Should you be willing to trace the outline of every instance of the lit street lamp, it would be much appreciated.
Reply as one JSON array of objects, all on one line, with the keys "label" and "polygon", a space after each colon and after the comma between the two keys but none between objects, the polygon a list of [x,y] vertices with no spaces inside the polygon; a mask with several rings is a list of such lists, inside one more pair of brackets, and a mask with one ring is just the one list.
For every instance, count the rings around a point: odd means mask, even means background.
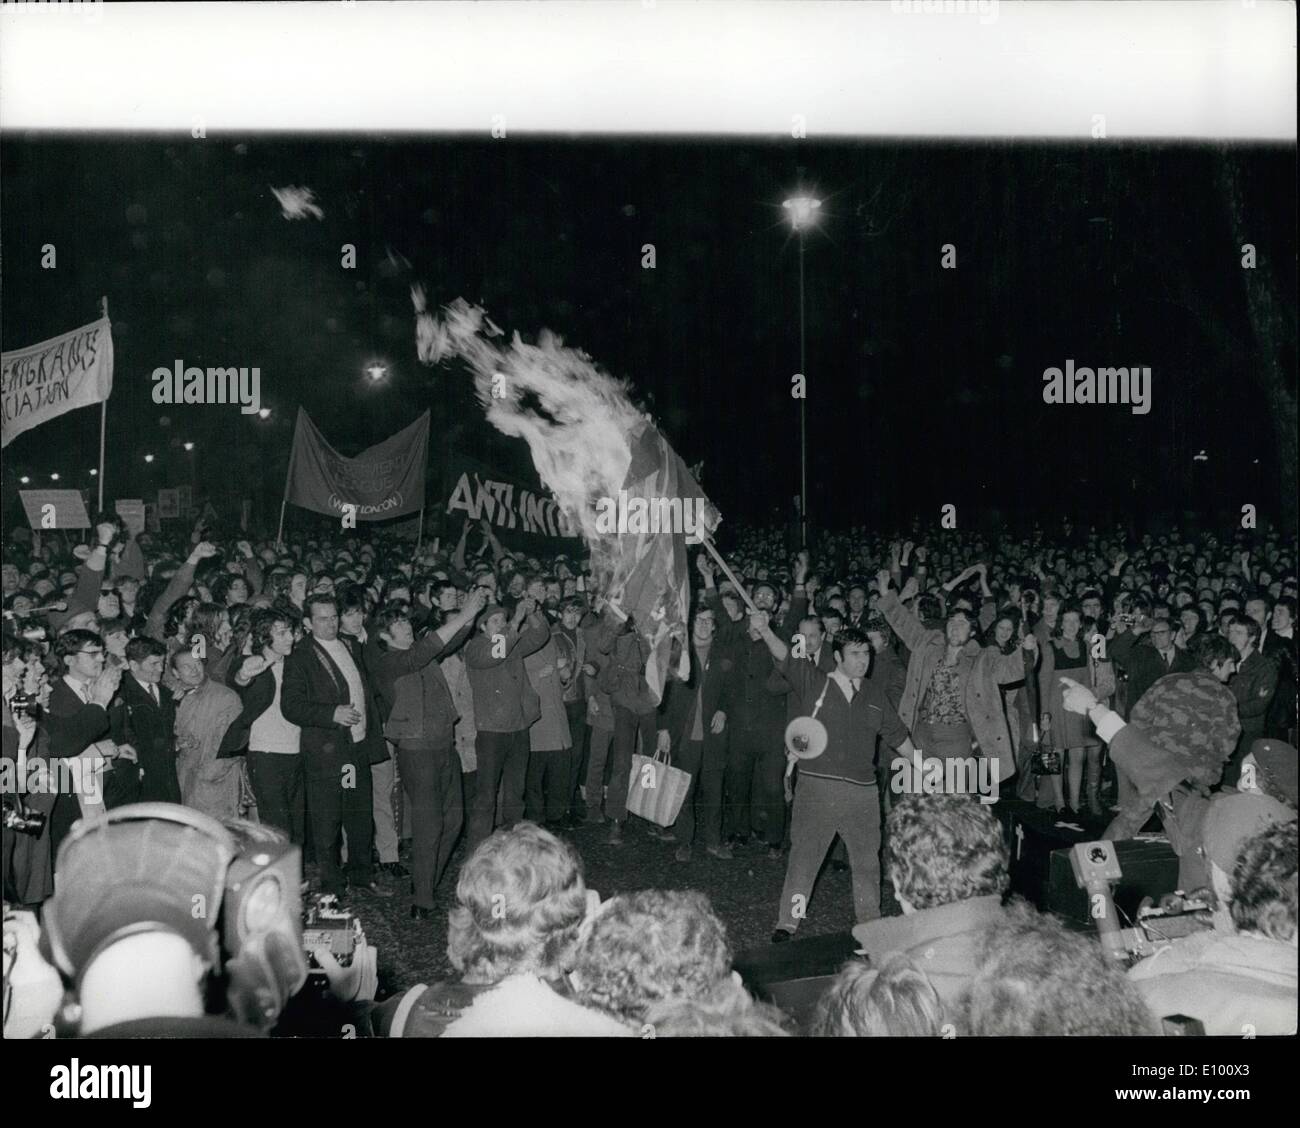
[{"label": "lit street lamp", "polygon": [[51,473],[50,477],[52,481],[56,481],[60,480],[60,474],[56,472]]},{"label": "lit street lamp", "polygon": [[805,298],[804,241],[805,231],[815,223],[822,201],[812,196],[800,194],[786,199],[783,203],[799,241],[799,308],[800,374],[804,379],[804,394],[800,401],[800,434],[801,468],[800,514],[801,546],[806,546],[808,542],[808,516],[806,421],[807,383],[805,336]]},{"label": "lit street lamp", "polygon": [[156,457],[153,454],[147,454],[143,456],[146,463],[152,463]]},{"label": "lit street lamp", "polygon": [[366,374],[372,382],[378,382],[382,380],[387,376],[388,372],[387,368],[383,365],[377,362],[369,365],[366,369]]},{"label": "lit street lamp", "polygon": [[262,407],[257,412],[259,419],[265,420],[269,418],[271,414],[271,409],[268,407]]}]

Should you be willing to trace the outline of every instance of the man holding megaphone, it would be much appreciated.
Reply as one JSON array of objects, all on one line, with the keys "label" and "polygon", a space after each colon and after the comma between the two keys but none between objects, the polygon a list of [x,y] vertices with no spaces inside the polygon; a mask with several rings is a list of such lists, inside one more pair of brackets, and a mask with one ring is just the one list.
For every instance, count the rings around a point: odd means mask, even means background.
[{"label": "man holding megaphone", "polygon": [[791,848],[774,942],[789,941],[806,913],[816,876],[837,833],[843,839],[850,861],[856,919],[860,922],[880,917],[881,824],[875,765],[876,736],[908,758],[914,751],[908,731],[878,684],[865,679],[873,656],[868,638],[854,627],[838,631],[831,645],[836,668],[827,675],[808,661],[791,660],[788,646],[772,632],[765,612],[750,616],[750,626],[764,642],[798,698],[802,715],[787,728],[787,756],[800,762],[800,782],[794,801],[791,828]]}]

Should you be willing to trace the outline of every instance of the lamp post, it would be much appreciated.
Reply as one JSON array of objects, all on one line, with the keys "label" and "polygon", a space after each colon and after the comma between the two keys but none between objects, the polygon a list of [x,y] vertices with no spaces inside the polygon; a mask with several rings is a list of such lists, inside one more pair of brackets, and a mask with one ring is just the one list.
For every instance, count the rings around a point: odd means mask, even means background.
[{"label": "lamp post", "polygon": [[793,229],[798,237],[799,279],[799,328],[800,374],[804,380],[803,395],[800,399],[800,451],[801,461],[800,520],[801,546],[807,546],[808,540],[807,463],[806,427],[807,378],[806,367],[805,300],[805,232],[815,221],[822,200],[812,196],[800,194],[786,199],[782,205],[788,212]]}]

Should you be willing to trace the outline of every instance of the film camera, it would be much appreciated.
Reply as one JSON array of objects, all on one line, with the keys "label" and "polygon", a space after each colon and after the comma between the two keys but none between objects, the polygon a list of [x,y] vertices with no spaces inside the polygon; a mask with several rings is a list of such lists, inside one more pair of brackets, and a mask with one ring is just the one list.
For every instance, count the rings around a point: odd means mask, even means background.
[{"label": "film camera", "polygon": [[36,694],[19,692],[14,694],[9,703],[11,712],[16,716],[21,715],[33,717],[40,712],[40,704]]},{"label": "film camera", "polygon": [[303,948],[317,966],[316,953],[320,951],[329,952],[342,967],[350,966],[359,940],[363,935],[359,919],[351,912],[340,907],[337,896],[323,893],[306,911],[303,928]]},{"label": "film camera", "polygon": [[3,810],[3,828],[34,837],[39,837],[45,828],[47,821],[47,817],[45,813],[15,806],[6,805]]}]

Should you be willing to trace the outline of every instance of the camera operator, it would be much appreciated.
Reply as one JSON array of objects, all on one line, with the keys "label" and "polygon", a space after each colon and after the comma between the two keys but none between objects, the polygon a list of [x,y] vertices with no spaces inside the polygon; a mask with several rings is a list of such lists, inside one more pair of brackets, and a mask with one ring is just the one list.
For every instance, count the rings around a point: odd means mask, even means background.
[{"label": "camera operator", "polygon": [[[3,745],[4,773],[12,773],[13,788],[4,787],[3,880],[5,901],[17,905],[37,906],[53,893],[53,864],[49,820],[56,796],[49,783],[45,760],[47,740],[34,715],[49,692],[41,667],[24,659],[24,643],[7,633],[3,637]],[[30,766],[33,761],[40,761],[37,774]]]}]

